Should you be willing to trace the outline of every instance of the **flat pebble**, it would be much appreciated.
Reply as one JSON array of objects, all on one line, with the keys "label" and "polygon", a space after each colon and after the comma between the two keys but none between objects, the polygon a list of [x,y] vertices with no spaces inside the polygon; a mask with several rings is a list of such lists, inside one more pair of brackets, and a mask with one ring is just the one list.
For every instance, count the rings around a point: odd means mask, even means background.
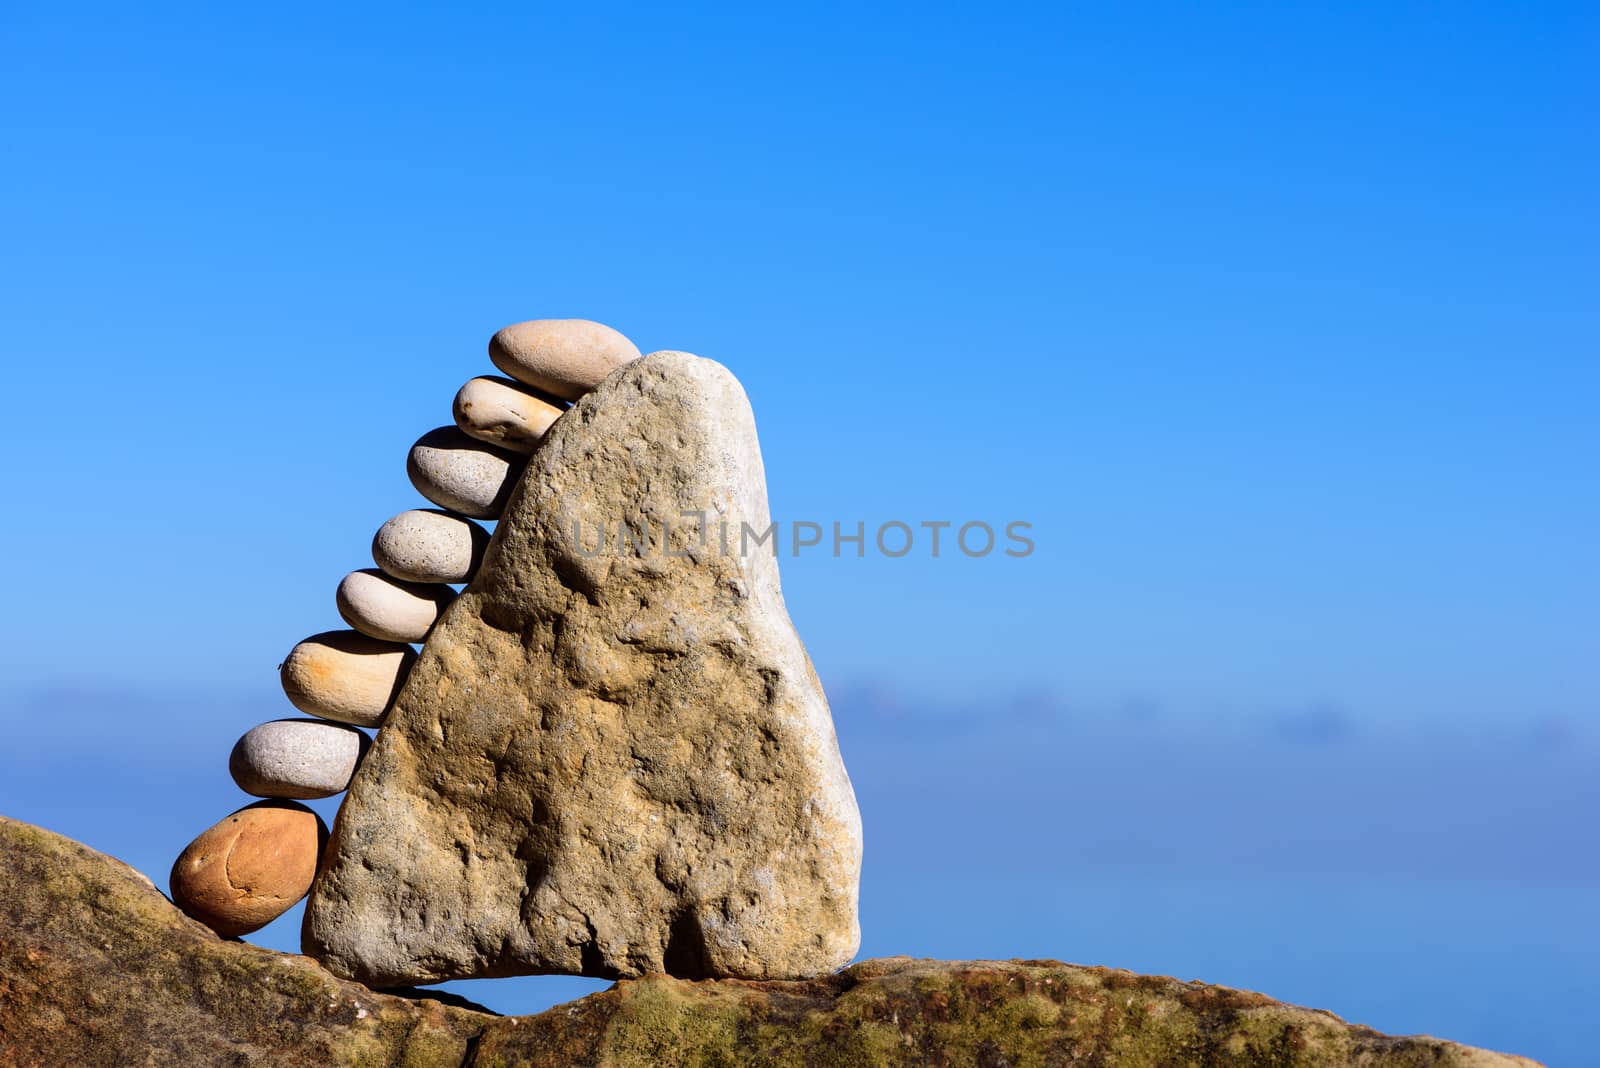
[{"label": "flat pebble", "polygon": [[454,400],[453,413],[457,426],[465,433],[479,440],[521,453],[530,453],[564,409],[510,380],[488,376],[472,378],[461,388]]},{"label": "flat pebble", "polygon": [[412,447],[407,457],[407,474],[417,491],[440,507],[478,519],[498,519],[525,463],[524,456],[477,441],[454,425],[435,429],[422,436]]},{"label": "flat pebble", "polygon": [[484,528],[463,517],[436,510],[409,510],[393,517],[382,526],[374,537],[372,552],[375,563],[390,576],[406,581],[425,583],[464,583],[478,570],[491,536]]},{"label": "flat pebble", "polygon": [[370,637],[394,642],[421,642],[441,613],[457,595],[449,585],[415,583],[398,580],[375,568],[352,571],[340,583],[336,591],[336,606],[347,625]]},{"label": "flat pebble", "polygon": [[329,833],[314,811],[292,801],[268,800],[242,808],[203,832],[183,850],[172,868],[169,883],[172,900],[185,913],[225,937],[235,937],[259,929],[288,910],[308,892],[316,872],[320,854]]},{"label": "flat pebble", "polygon": [[244,792],[260,797],[300,799],[329,797],[346,789],[370,740],[356,728],[319,719],[282,719],[263,723],[246,732],[237,742],[229,757],[229,773]]},{"label": "flat pebble", "polygon": [[310,715],[359,726],[379,726],[417,655],[408,645],[374,639],[351,630],[324,632],[297,643],[280,668],[280,678],[286,695],[296,708]]},{"label": "flat pebble", "polygon": [[495,366],[513,379],[567,400],[575,400],[593,389],[613,370],[641,357],[639,349],[621,333],[600,323],[579,319],[548,319],[522,322],[503,328],[494,335],[489,344],[489,355]]}]

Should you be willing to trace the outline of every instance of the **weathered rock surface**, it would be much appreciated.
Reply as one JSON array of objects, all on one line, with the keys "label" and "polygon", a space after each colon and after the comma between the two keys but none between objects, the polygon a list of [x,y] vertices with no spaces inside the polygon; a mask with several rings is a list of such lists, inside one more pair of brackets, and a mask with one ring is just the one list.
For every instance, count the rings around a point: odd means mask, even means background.
[{"label": "weathered rock surface", "polygon": [[221,938],[181,913],[142,875],[124,864],[56,834],[0,817],[0,1063],[11,1068],[203,1066],[461,1065],[472,1040],[492,1018],[439,1003],[384,996],[334,978],[308,958],[281,954]]},{"label": "weathered rock surface", "polygon": [[[659,971],[685,977],[795,978],[824,974],[848,962],[858,946],[859,817],[820,685],[785,610],[772,550],[738,551],[742,524],[763,532],[771,521],[753,415],[738,381],[718,363],[667,351],[626,365],[559,419],[531,459],[472,584],[439,619],[344,802],[305,915],[304,946],[337,973],[381,986],[543,971],[623,978]],[[732,532],[730,550],[722,550],[721,523]],[[619,521],[640,537],[618,539]]]},{"label": "weathered rock surface", "polygon": [[440,999],[387,996],[333,976],[310,959],[224,940],[179,913],[143,876],[120,862],[46,831],[0,817],[0,1063],[12,1068],[233,1065],[239,1068],[393,1065],[408,1068],[553,1068],[557,1066],[771,1068],[967,1065],[1242,1068],[1535,1068],[1534,1062],[1423,1037],[1391,1038],[1323,1012],[1284,1005],[1259,995],[1201,984],[1049,962],[868,961],[826,978],[794,982],[634,980],[535,1016],[498,1017]]}]

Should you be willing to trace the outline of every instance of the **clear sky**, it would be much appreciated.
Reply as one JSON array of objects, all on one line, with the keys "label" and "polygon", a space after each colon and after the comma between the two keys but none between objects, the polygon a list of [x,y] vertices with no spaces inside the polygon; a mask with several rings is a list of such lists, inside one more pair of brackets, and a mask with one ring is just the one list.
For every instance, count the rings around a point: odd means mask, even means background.
[{"label": "clear sky", "polygon": [[[788,606],[839,709],[874,709],[916,736],[971,729],[1003,752],[1020,707],[1060,717],[1311,740],[1454,729],[1528,745],[1590,745],[1600,733],[1600,301],[1600,15],[1593,4],[1391,3],[809,6],[593,5],[7,5],[0,13],[0,89],[8,103],[0,181],[0,344],[11,450],[0,544],[13,609],[0,624],[1,713],[48,765],[89,734],[124,737],[136,709],[148,748],[205,728],[223,786],[226,746],[261,713],[286,714],[274,668],[298,638],[338,625],[332,591],[386,517],[420,502],[403,474],[409,443],[442,422],[495,328],[523,318],[581,316],[612,323],[646,349],[683,348],[727,363],[752,395],[779,520],[1032,523],[1033,555],[834,558],[824,550],[782,560]],[[1550,789],[1549,825],[1593,843],[1594,796]],[[1340,774],[1403,778],[1375,743]],[[1533,867],[1595,884],[1551,847]],[[71,690],[71,720],[52,721],[50,695]]]},{"label": "clear sky", "polygon": [[523,317],[587,316],[613,323],[648,349],[680,347],[726,362],[755,400],[779,518],[1032,521],[1038,548],[1030,559],[798,560],[786,569],[788,597],[825,678],[882,680],[932,690],[1042,687],[1085,702],[1152,700],[1200,715],[1332,703],[1359,717],[1590,718],[1596,709],[1597,493],[1597,19],[1592,5],[1384,5],[1057,5],[787,12],[695,7],[255,8],[8,5],[0,30],[0,85],[11,103],[0,189],[0,298],[14,459],[1,539],[17,604],[0,653],[13,684],[94,675],[168,686],[176,675],[224,687],[271,670],[295,639],[335,623],[331,591],[386,516],[414,503],[402,456],[484,360],[488,334]]}]

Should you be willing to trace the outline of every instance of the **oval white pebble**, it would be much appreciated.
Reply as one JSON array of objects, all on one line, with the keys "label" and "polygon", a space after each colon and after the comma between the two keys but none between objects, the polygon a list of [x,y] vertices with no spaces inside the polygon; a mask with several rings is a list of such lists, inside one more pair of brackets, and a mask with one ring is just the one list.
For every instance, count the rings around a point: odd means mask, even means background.
[{"label": "oval white pebble", "polygon": [[473,438],[521,453],[530,453],[564,409],[508,379],[484,376],[469,380],[456,395],[453,405],[453,414],[458,427]]},{"label": "oval white pebble", "polygon": [[421,642],[441,613],[457,595],[448,585],[413,583],[396,579],[375,568],[352,571],[340,583],[336,591],[336,606],[341,616],[348,625],[369,637],[396,642]]},{"label": "oval white pebble", "polygon": [[460,583],[468,581],[478,568],[491,536],[484,528],[463,517],[440,511],[418,509],[400,513],[386,522],[375,535],[372,547],[373,560],[386,573],[401,580],[422,583]]},{"label": "oval white pebble", "polygon": [[497,519],[521,474],[524,457],[474,439],[455,426],[435,428],[417,440],[408,454],[407,473],[417,491],[438,506],[475,518]]},{"label": "oval white pebble", "polygon": [[359,726],[379,726],[417,655],[408,645],[377,640],[349,630],[317,634],[297,644],[280,667],[280,678],[286,695],[296,708],[310,715]]},{"label": "oval white pebble", "polygon": [[353,727],[318,719],[283,719],[263,723],[246,732],[235,745],[229,757],[229,772],[242,790],[256,796],[303,800],[327,797],[345,790],[370,741],[366,735]]},{"label": "oval white pebble", "polygon": [[600,323],[579,319],[548,319],[522,322],[503,328],[494,335],[489,344],[489,355],[496,367],[516,380],[564,399],[575,400],[596,387],[613,370],[641,357],[639,349],[621,333]]}]

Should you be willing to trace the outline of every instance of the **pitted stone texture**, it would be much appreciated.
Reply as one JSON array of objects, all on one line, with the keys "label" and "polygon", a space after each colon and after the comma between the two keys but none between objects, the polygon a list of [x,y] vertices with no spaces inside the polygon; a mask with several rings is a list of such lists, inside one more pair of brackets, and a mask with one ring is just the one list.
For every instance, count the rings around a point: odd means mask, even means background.
[{"label": "pitted stone texture", "polygon": [[[339,974],[382,986],[481,976],[548,973],[627,977],[662,971],[685,977],[791,978],[827,973],[849,961],[858,946],[859,816],[820,683],[786,613],[771,547],[738,554],[741,523],[763,532],[770,521],[761,457],[748,400],[735,378],[717,363],[666,351],[621,368],[555,423],[515,491],[476,579],[439,620],[347,795],[305,916],[303,947]],[[651,547],[616,546],[619,519],[650,533]],[[728,554],[719,549],[724,521],[732,533]],[[705,512],[704,528],[683,513]],[[608,548],[593,552],[605,527]]]}]

